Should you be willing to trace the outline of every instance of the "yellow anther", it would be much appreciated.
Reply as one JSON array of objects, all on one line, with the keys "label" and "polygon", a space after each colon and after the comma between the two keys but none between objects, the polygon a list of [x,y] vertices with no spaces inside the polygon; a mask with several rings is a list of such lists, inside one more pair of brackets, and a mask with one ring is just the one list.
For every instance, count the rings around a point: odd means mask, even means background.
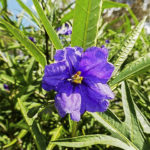
[{"label": "yellow anther", "polygon": [[79,71],[74,75],[72,77],[72,82],[76,83],[77,84],[81,84],[82,83],[83,77],[79,75],[81,75],[81,71]]},{"label": "yellow anther", "polygon": [[81,71],[79,71],[75,74],[80,75],[81,75]]}]

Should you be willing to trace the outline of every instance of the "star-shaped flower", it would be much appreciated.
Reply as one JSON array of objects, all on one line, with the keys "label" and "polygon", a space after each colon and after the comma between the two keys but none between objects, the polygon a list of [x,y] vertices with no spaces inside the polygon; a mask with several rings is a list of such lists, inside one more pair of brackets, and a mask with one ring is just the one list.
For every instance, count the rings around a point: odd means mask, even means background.
[{"label": "star-shaped flower", "polygon": [[108,99],[113,99],[114,95],[111,90],[107,84],[107,82],[111,77],[114,67],[111,63],[108,63],[107,59],[108,55],[108,51],[105,47],[101,48],[97,47],[88,48],[84,53],[82,48],[78,47],[67,47],[62,50],[57,50],[54,58],[56,62],[45,67],[45,73],[43,78],[42,85],[43,89],[49,91],[53,89],[57,91],[57,94],[55,98],[55,105],[61,117],[64,117],[68,112],[70,115],[72,120],[76,121],[80,121],[80,117],[85,111],[94,112],[103,112],[107,110],[109,104]]}]

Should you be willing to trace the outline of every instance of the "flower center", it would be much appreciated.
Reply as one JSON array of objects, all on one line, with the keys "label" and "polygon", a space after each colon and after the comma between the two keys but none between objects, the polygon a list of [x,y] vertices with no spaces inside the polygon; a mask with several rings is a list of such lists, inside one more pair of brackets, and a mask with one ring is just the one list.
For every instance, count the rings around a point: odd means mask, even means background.
[{"label": "flower center", "polygon": [[72,82],[76,83],[77,84],[81,84],[81,83],[83,79],[82,75],[81,77],[80,74],[81,76],[81,71],[79,71],[74,75],[72,77]]}]

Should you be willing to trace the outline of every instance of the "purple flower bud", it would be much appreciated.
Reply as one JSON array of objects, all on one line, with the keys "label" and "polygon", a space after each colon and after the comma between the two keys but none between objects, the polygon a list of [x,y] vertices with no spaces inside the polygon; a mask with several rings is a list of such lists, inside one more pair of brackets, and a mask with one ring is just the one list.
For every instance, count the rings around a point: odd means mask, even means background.
[{"label": "purple flower bud", "polygon": [[6,84],[3,85],[3,86],[5,90],[9,90],[9,86]]},{"label": "purple flower bud", "polygon": [[103,46],[102,44],[101,48],[105,48],[104,44]]},{"label": "purple flower bud", "polygon": [[109,40],[105,40],[105,43],[108,44],[111,42]]},{"label": "purple flower bud", "polygon": [[69,28],[69,26],[66,22],[65,24],[65,27],[68,28]]},{"label": "purple flower bud", "polygon": [[35,41],[33,37],[28,37],[34,44],[35,42]]},{"label": "purple flower bud", "polygon": [[62,27],[59,27],[57,28],[56,29],[57,32],[61,30]]}]

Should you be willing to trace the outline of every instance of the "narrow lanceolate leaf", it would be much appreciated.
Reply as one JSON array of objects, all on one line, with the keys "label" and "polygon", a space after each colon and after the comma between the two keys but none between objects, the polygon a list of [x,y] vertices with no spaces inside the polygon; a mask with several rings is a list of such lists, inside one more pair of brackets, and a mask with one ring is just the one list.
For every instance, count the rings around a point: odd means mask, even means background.
[{"label": "narrow lanceolate leaf", "polygon": [[37,26],[38,24],[40,28],[41,26],[41,24],[36,16],[35,16],[31,10],[31,9],[28,8],[22,1],[23,0],[17,0],[17,1],[22,8],[28,13],[37,24]]},{"label": "narrow lanceolate leaf", "polygon": [[122,124],[122,123],[112,111],[108,110],[104,113],[90,113],[96,120],[100,122],[112,133],[117,135],[119,132],[123,132],[125,130]]},{"label": "narrow lanceolate leaf", "polygon": [[79,46],[84,48],[85,49],[91,46],[95,46],[96,44],[97,37],[98,25],[102,9],[102,1],[104,0],[76,0],[76,4],[74,12],[73,25],[73,30],[71,40],[72,41],[71,45],[74,46]]},{"label": "narrow lanceolate leaf", "polygon": [[115,65],[115,69],[113,73],[113,75],[117,75],[116,74],[120,68],[121,66],[127,58],[127,57],[134,46],[134,43],[135,45],[137,39],[138,39],[140,32],[141,32],[145,22],[146,18],[146,17],[137,25],[138,26],[133,29],[132,30],[127,36],[124,42],[123,43],[122,45],[121,43],[121,51],[119,56],[114,65]]},{"label": "narrow lanceolate leaf", "polygon": [[85,147],[98,144],[105,144],[121,148],[125,150],[136,150],[134,149],[127,144],[116,138],[106,135],[94,134],[96,135],[89,135],[81,136],[73,138],[62,139],[54,141],[51,142],[53,143],[61,146],[70,147],[74,147],[78,148]]},{"label": "narrow lanceolate leaf", "polygon": [[42,22],[42,23],[44,26],[53,44],[56,49],[62,49],[63,48],[59,39],[51,24],[46,16],[39,3],[38,0],[33,0],[34,5],[39,16]]},{"label": "narrow lanceolate leaf", "polygon": [[143,129],[144,133],[150,134],[150,124],[146,117],[144,116],[140,110],[136,105],[135,103],[136,114],[139,121]]},{"label": "narrow lanceolate leaf", "polygon": [[103,7],[103,9],[116,8],[126,8],[129,6],[127,4],[116,2],[108,0],[104,0]]},{"label": "narrow lanceolate leaf", "polygon": [[[150,123],[144,115],[140,110],[135,103],[134,103],[136,111],[136,114],[139,121],[143,129],[144,133],[150,134]],[[146,101],[144,102],[148,101],[148,98],[138,90],[135,88],[134,89],[134,90],[137,94],[141,100]]]},{"label": "narrow lanceolate leaf", "polygon": [[127,130],[128,130],[126,125],[121,122],[110,110],[108,110],[104,113],[90,113],[95,119],[96,120],[105,127],[111,132],[112,136],[116,137],[122,141],[128,143],[132,149],[137,150],[139,149],[126,137],[127,135],[126,129]]},{"label": "narrow lanceolate leaf", "polygon": [[36,47],[34,43],[29,40],[28,37],[27,37],[18,29],[12,25],[10,24],[6,21],[1,19],[0,22],[1,23],[14,35],[16,39],[22,43],[27,49],[28,51],[35,59],[37,61],[44,67],[46,64],[46,59],[43,53]]},{"label": "narrow lanceolate leaf", "polygon": [[[61,126],[55,129],[51,132],[52,136],[51,141],[55,141],[56,140],[61,136],[61,131],[62,133],[63,127]],[[46,150],[52,150],[55,146],[56,144],[50,142]]]},{"label": "narrow lanceolate leaf", "polygon": [[142,72],[147,71],[147,69],[150,69],[150,53],[147,54],[142,57],[141,57],[135,61],[131,62],[133,63],[127,64],[127,67],[120,72],[119,75],[116,76],[110,83],[111,87],[112,86],[132,76],[136,76],[138,74]]},{"label": "narrow lanceolate leaf", "polygon": [[134,103],[131,96],[129,88],[126,82],[123,82],[122,85],[122,95],[123,107],[125,115],[125,122],[123,122],[127,125],[128,129],[127,132],[128,130],[128,137],[139,149],[143,149],[144,145],[144,140],[142,131],[139,125],[138,119],[136,113],[135,106],[134,108]]},{"label": "narrow lanceolate leaf", "polygon": [[22,99],[18,99],[18,103],[20,107],[22,114],[25,120],[29,127],[30,131],[37,146],[38,150],[45,150],[46,148],[46,143],[42,134],[40,131],[39,127],[35,121],[27,116],[27,111],[26,106],[25,108],[23,101],[22,103]]}]

